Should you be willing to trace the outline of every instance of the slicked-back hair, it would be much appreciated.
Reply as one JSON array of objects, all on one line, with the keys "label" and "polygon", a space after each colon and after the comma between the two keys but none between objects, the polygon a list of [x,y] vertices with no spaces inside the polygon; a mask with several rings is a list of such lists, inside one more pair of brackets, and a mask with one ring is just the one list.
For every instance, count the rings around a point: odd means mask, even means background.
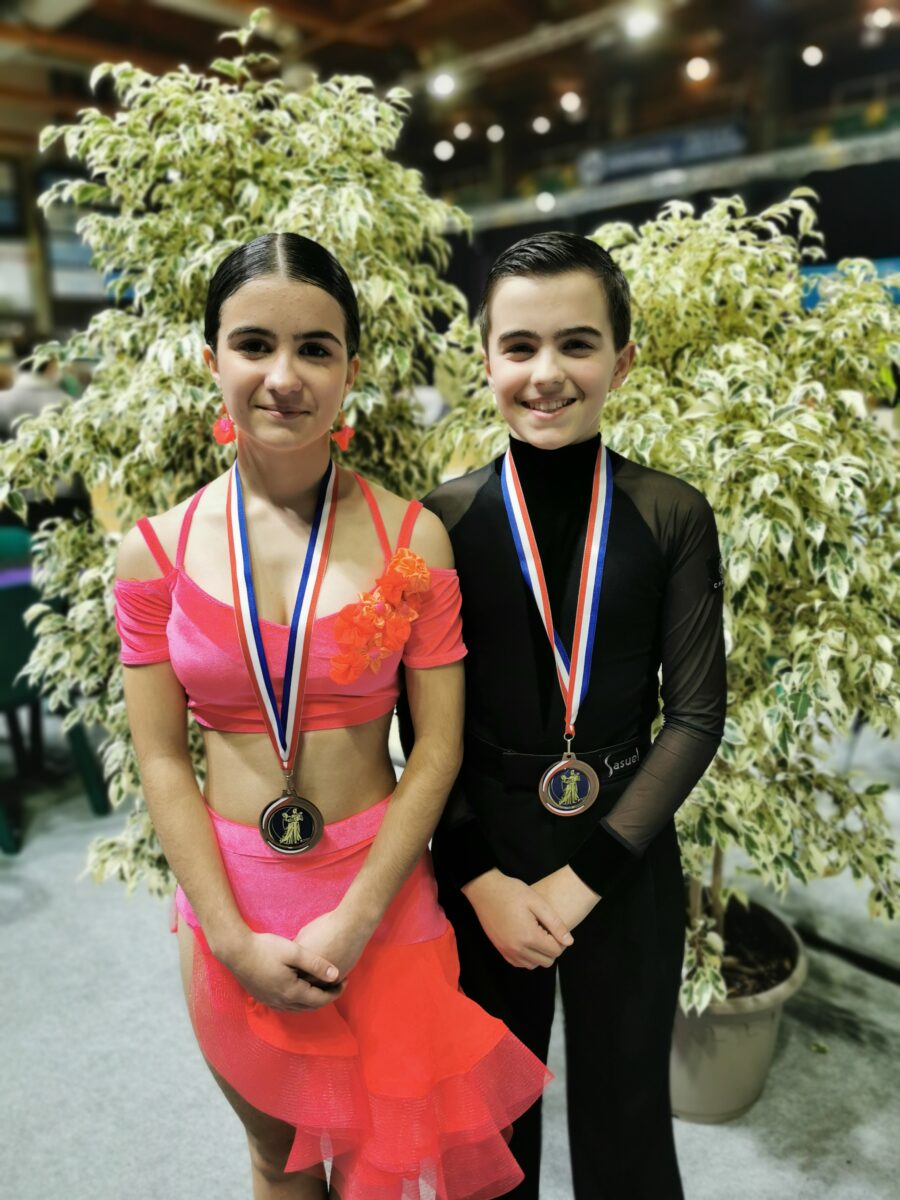
[{"label": "slicked-back hair", "polygon": [[524,238],[507,249],[495,260],[487,276],[477,317],[483,345],[487,350],[490,326],[490,304],[494,290],[503,279],[515,276],[554,276],[574,271],[588,271],[596,277],[606,296],[615,347],[618,351],[629,341],[631,329],[631,310],[630,289],[625,275],[606,250],[586,237],[562,231],[551,231]]},{"label": "slicked-back hair", "polygon": [[347,355],[350,360],[358,351],[360,336],[360,321],[357,300],[350,280],[341,264],[329,251],[310,238],[290,232],[264,234],[232,251],[217,268],[208,287],[204,321],[204,334],[207,344],[215,353],[219,331],[221,308],[225,301],[247,282],[257,278],[274,275],[320,287],[335,299],[344,313]]}]

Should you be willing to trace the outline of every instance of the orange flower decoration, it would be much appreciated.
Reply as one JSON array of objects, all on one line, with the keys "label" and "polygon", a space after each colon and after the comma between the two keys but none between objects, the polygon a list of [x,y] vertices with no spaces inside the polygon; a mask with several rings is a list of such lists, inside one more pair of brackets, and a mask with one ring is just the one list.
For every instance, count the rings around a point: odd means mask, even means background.
[{"label": "orange flower decoration", "polygon": [[404,646],[410,635],[412,622],[418,618],[418,613],[407,601],[406,597],[426,591],[430,585],[430,572],[424,560],[409,549],[405,548],[396,551],[382,576],[378,578],[372,591],[361,594],[358,602],[347,605],[341,610],[335,622],[334,637],[341,651],[330,659],[330,677],[339,684],[351,684],[368,669],[374,673],[380,670],[382,662]]},{"label": "orange flower decoration", "polygon": [[399,604],[403,597],[405,586],[405,579],[397,573],[388,569],[384,574],[376,580],[376,586],[375,590],[383,602],[391,606]]},{"label": "orange flower decoration", "polygon": [[348,604],[339,613],[335,621],[334,634],[335,639],[338,643],[346,648],[364,648],[376,632],[376,625],[358,611],[361,606],[357,604]]},{"label": "orange flower decoration", "polygon": [[427,590],[430,586],[430,571],[422,558],[407,548],[403,548],[396,551],[389,565],[388,572],[394,572],[402,577],[406,581],[404,590],[408,593],[417,593]]},{"label": "orange flower decoration", "polygon": [[395,612],[387,616],[382,636],[384,646],[392,653],[404,646],[411,633],[411,622],[408,616]]},{"label": "orange flower decoration", "polygon": [[368,659],[366,654],[362,649],[353,649],[333,656],[330,661],[330,678],[340,684],[348,684],[353,682],[363,674],[368,664]]}]

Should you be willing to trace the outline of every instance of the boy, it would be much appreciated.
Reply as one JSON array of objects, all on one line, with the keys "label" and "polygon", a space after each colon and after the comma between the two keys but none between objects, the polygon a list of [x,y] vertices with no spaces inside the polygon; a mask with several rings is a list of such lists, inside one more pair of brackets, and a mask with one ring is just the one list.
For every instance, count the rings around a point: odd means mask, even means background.
[{"label": "boy", "polygon": [[[721,572],[714,517],[705,499],[690,485],[609,452],[596,430],[607,393],[624,383],[634,358],[627,280],[607,253],[586,238],[559,232],[528,237],[502,254],[489,273],[480,314],[486,374],[510,433],[510,451],[483,469],[437,488],[425,501],[449,530],[462,587],[467,687],[466,740],[464,766],[432,844],[440,899],[458,934],[462,988],[546,1061],[558,970],[566,1023],[568,1118],[576,1200],[680,1200],[682,1192],[673,1142],[667,1064],[682,961],[685,905],[673,815],[708,766],[722,736],[725,702]],[[510,1197],[537,1198],[540,1166],[540,1103],[515,1125],[511,1147],[527,1176]],[[658,710],[660,664],[665,725],[651,747],[649,729]]]}]

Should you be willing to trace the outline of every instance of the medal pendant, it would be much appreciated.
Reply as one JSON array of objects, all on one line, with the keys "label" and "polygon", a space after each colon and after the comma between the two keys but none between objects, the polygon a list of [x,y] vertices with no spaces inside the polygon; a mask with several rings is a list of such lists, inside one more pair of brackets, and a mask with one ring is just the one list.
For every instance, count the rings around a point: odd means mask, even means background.
[{"label": "medal pendant", "polygon": [[289,855],[301,854],[313,848],[320,840],[324,831],[324,822],[321,812],[311,801],[299,796],[292,790],[288,789],[263,809],[259,819],[260,834],[268,846],[278,853]]},{"label": "medal pendant", "polygon": [[548,768],[541,779],[538,790],[540,801],[547,810],[557,816],[573,816],[584,812],[595,802],[600,790],[599,778],[591,766],[575,757],[574,753],[567,751],[559,761]]}]

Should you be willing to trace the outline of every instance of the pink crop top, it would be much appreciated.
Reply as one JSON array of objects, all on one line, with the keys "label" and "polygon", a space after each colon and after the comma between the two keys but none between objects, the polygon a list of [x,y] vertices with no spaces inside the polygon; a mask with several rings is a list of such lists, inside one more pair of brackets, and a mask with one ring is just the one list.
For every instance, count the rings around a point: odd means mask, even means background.
[{"label": "pink crop top", "polygon": [[[202,489],[193,497],[183,520],[174,567],[146,517],[137,523],[163,575],[149,580],[116,580],[114,590],[116,627],[121,640],[121,661],[129,667],[169,661],[188,698],[188,707],[200,725],[225,732],[266,733],[238,640],[233,607],[207,593],[184,572],[183,565],[189,529]],[[314,622],[301,720],[302,732],[358,725],[391,712],[399,695],[399,662],[415,669],[444,665],[460,660],[466,653],[461,634],[460,595],[456,570],[430,568],[430,588],[412,598],[418,616],[411,623],[405,644],[382,659],[375,670],[367,669],[351,683],[337,683],[330,673],[333,658],[342,651],[334,637],[338,612],[319,617]],[[276,694],[280,697],[289,631],[286,626],[261,619],[262,636]],[[356,476],[370,507],[387,566],[393,554],[377,503],[364,480]],[[411,502],[400,530],[397,549],[407,546],[422,504]]]}]

